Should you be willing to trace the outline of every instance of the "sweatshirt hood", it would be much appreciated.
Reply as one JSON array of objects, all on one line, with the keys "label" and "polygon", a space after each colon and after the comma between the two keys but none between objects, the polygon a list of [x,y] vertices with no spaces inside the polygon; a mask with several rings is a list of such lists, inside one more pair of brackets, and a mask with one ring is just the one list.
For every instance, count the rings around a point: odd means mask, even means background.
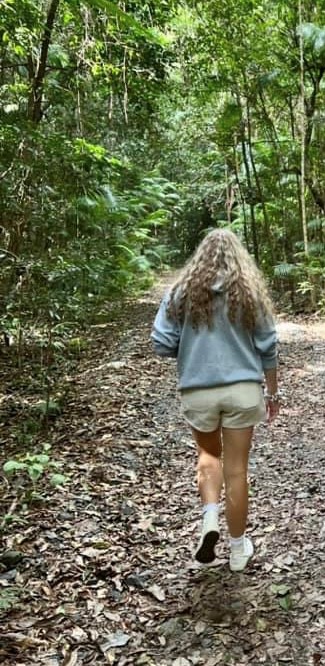
[{"label": "sweatshirt hood", "polygon": [[212,286],[211,289],[215,294],[219,294],[223,293],[225,289],[226,277],[224,274],[220,274]]}]

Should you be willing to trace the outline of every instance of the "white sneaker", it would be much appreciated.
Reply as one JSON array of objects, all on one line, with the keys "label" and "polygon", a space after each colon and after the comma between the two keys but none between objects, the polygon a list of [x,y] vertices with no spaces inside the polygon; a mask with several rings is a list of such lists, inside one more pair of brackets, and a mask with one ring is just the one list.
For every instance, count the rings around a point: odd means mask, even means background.
[{"label": "white sneaker", "polygon": [[254,553],[254,548],[251,539],[245,536],[243,546],[237,547],[232,547],[230,555],[230,570],[233,572],[239,572],[244,570],[248,562]]},{"label": "white sneaker", "polygon": [[207,564],[213,562],[215,558],[215,553],[214,548],[219,539],[218,513],[213,510],[208,510],[205,514],[203,518],[202,532],[200,542],[195,554],[195,559],[202,564]]}]

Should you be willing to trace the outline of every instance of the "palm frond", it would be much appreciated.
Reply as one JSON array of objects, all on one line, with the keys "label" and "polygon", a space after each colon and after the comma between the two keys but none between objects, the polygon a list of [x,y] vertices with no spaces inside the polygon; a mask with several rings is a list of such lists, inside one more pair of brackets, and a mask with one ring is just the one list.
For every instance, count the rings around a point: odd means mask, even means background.
[{"label": "palm frond", "polygon": [[283,262],[275,266],[274,267],[274,276],[280,278],[289,278],[293,277],[296,273],[297,271],[297,267],[295,264]]}]

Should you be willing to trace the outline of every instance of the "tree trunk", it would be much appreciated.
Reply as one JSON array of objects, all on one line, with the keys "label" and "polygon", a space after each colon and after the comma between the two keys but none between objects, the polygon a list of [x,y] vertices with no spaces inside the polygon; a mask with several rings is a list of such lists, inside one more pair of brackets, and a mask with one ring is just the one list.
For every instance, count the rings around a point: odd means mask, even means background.
[{"label": "tree trunk", "polygon": [[247,225],[246,204],[245,199],[242,190],[240,179],[238,159],[236,148],[237,142],[236,140],[233,148],[234,152],[235,174],[236,182],[241,203],[242,206],[243,216],[244,235],[246,247],[249,251],[249,246],[248,229]]},{"label": "tree trunk", "polygon": [[310,127],[310,133],[309,140],[306,128],[305,101],[304,63],[304,49],[302,29],[303,19],[303,13],[302,0],[299,0],[298,4],[299,18],[299,44],[300,66],[300,83],[301,105],[300,132],[301,130],[301,173],[300,186],[301,208],[304,245],[304,250],[307,257],[308,253],[308,235],[306,213],[306,202],[305,195],[306,181],[305,177],[306,157],[306,141],[308,141],[308,146],[311,139],[311,123],[309,123]]},{"label": "tree trunk", "polygon": [[246,147],[246,143],[244,134],[242,134],[241,141],[242,151],[248,189],[249,191],[249,203],[251,222],[251,229],[253,245],[254,256],[257,263],[259,263],[259,247],[258,242],[256,221],[255,214],[255,207],[252,198],[253,190],[252,186],[252,182],[250,170],[247,153]]},{"label": "tree trunk", "polygon": [[42,120],[42,102],[44,82],[49,48],[56,15],[59,7],[60,0],[51,0],[48,11],[42,40],[39,60],[36,69],[32,61],[30,65],[31,93],[28,108],[28,119],[37,124]]},{"label": "tree trunk", "polygon": [[259,250],[255,212],[255,206],[252,199],[253,193],[252,179],[250,169],[246,146],[245,119],[244,121],[243,108],[242,102],[239,91],[237,93],[237,102],[242,114],[240,136],[242,152],[247,184],[247,186],[249,193],[249,203],[251,222],[251,229],[253,248],[254,256],[257,264],[259,262]]},{"label": "tree trunk", "polygon": [[249,152],[250,160],[258,194],[262,209],[263,215],[264,226],[264,230],[267,241],[271,259],[272,265],[274,265],[274,261],[273,244],[270,229],[270,225],[266,208],[264,198],[260,181],[258,173],[256,168],[254,156],[252,146],[252,131],[250,109],[248,95],[248,91],[246,88],[246,107],[247,129],[247,135]]}]

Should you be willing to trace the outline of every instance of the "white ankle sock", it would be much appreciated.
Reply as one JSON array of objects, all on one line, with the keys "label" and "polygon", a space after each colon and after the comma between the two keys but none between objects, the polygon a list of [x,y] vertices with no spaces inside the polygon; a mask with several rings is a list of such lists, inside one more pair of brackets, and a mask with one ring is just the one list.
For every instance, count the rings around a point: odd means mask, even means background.
[{"label": "white ankle sock", "polygon": [[218,503],[208,503],[208,504],[203,505],[202,512],[204,516],[208,511],[214,511],[218,513],[219,513],[220,508],[220,504]]},{"label": "white ankle sock", "polygon": [[230,544],[231,548],[239,549],[243,547],[244,546],[245,538],[245,533],[240,537],[236,538],[230,537]]}]

